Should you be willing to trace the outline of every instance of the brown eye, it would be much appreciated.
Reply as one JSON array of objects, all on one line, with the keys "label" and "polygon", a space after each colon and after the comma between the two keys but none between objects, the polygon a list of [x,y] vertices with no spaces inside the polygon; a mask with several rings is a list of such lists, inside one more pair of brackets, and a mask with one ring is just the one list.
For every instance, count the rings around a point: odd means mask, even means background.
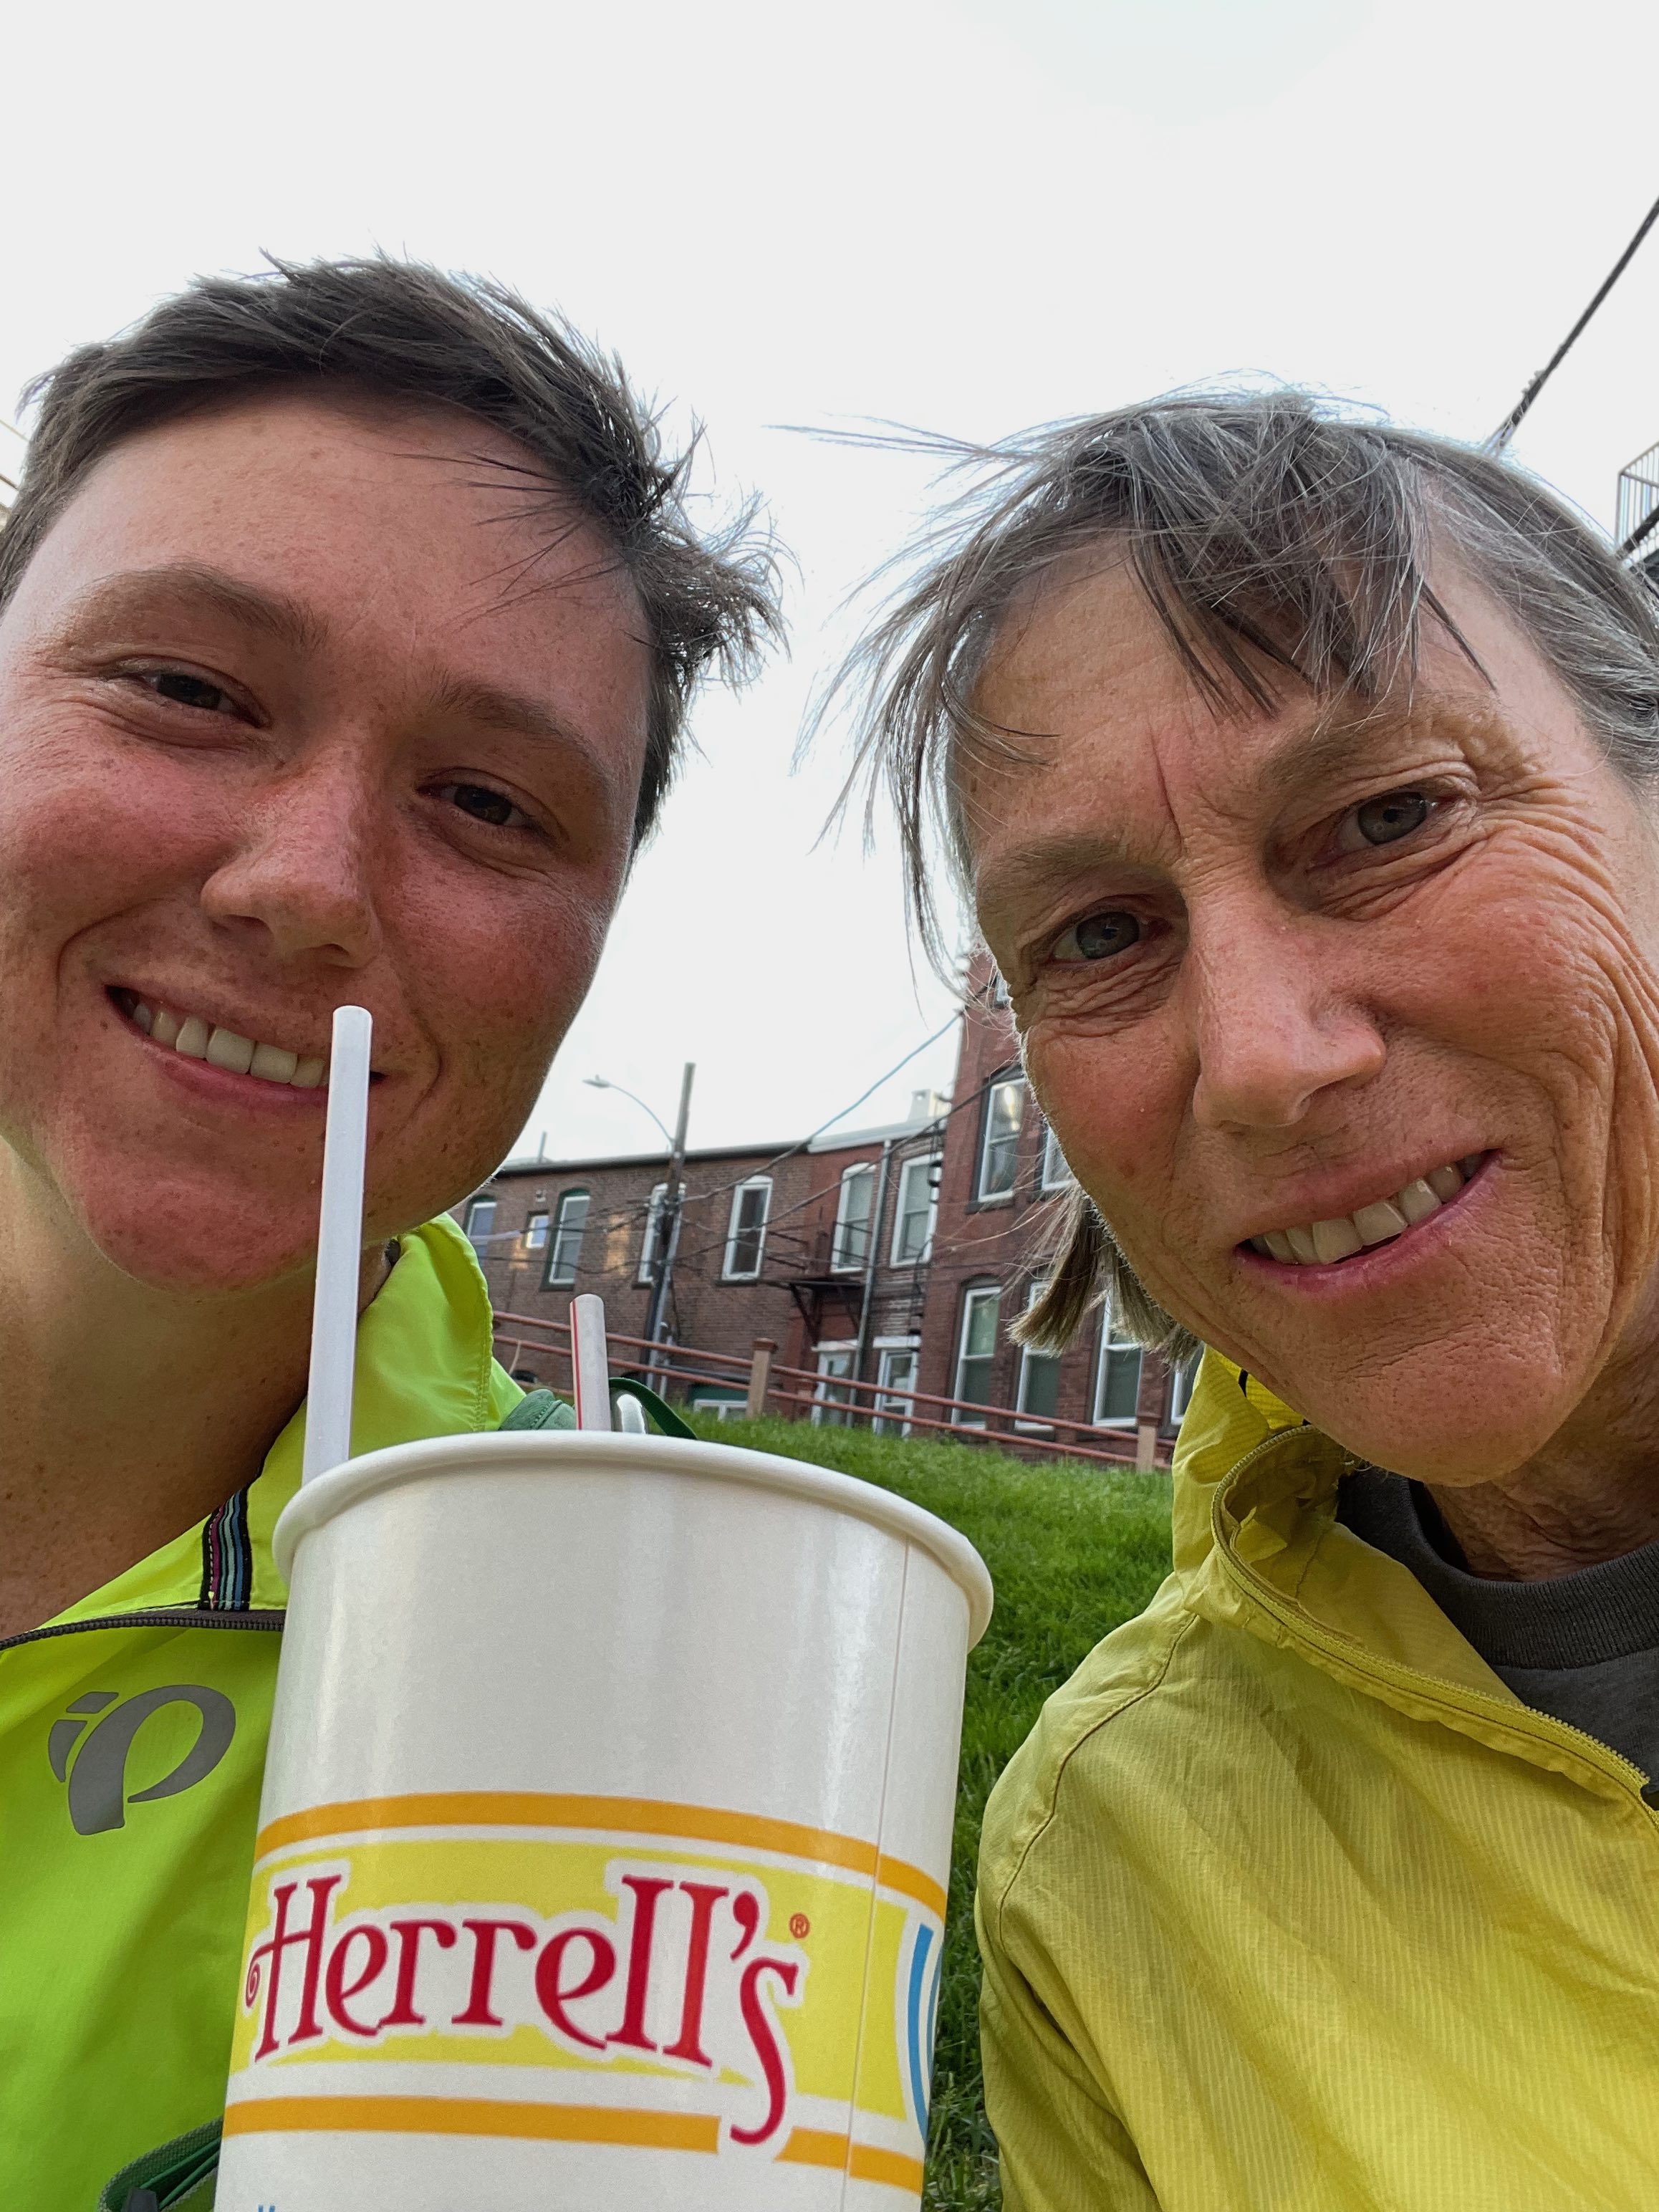
[{"label": "brown eye", "polygon": [[1110,959],[1130,949],[1140,939],[1141,928],[1138,916],[1123,910],[1110,910],[1086,917],[1063,933],[1054,945],[1052,957],[1063,963],[1094,963]]},{"label": "brown eye", "polygon": [[140,680],[158,696],[173,703],[215,714],[235,711],[228,694],[221,687],[204,678],[183,671],[160,671],[145,673]]},{"label": "brown eye", "polygon": [[1431,801],[1425,794],[1415,791],[1400,791],[1383,794],[1357,807],[1350,818],[1360,841],[1374,848],[1401,840],[1422,826],[1431,812]]},{"label": "brown eye", "polygon": [[507,829],[530,828],[530,817],[506,794],[489,786],[457,781],[441,787],[440,794],[460,811],[487,826]]}]

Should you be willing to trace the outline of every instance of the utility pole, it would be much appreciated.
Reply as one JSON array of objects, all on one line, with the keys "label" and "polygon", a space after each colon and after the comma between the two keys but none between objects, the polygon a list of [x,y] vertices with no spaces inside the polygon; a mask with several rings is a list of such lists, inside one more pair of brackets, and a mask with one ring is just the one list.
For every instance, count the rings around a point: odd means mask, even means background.
[{"label": "utility pole", "polygon": [[678,1242],[690,1104],[695,1073],[695,1062],[684,1065],[678,1117],[671,1149],[667,1177],[658,1220],[653,1287],[645,1333],[651,1347],[649,1367],[654,1378],[659,1367],[657,1348],[663,1341],[672,1291],[673,1261]]}]

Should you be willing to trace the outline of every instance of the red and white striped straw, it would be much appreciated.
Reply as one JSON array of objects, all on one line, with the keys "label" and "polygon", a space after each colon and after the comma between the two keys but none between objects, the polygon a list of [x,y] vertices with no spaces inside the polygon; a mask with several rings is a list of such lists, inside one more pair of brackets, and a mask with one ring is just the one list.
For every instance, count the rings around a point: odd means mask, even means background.
[{"label": "red and white striped straw", "polygon": [[609,1372],[604,1301],[595,1295],[586,1294],[572,1300],[569,1310],[573,1377],[573,1398],[577,1425],[580,1429],[609,1431],[612,1426],[609,1386]]}]

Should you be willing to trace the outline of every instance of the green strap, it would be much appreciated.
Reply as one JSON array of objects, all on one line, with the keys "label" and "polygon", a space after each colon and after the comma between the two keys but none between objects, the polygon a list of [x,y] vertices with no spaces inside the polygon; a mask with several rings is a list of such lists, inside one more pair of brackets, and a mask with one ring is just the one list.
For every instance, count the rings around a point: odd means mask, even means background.
[{"label": "green strap", "polygon": [[214,2183],[219,2156],[222,2122],[216,2118],[132,2161],[106,2185],[99,2200],[98,2212],[210,2212],[214,2199]]},{"label": "green strap", "polygon": [[[573,1407],[550,1389],[540,1389],[528,1394],[500,1424],[501,1430],[573,1430],[576,1425]],[[696,1431],[659,1395],[642,1383],[628,1377],[612,1377],[610,1384],[613,1401],[623,1395],[636,1399],[663,1435],[681,1438],[694,1439]]]}]

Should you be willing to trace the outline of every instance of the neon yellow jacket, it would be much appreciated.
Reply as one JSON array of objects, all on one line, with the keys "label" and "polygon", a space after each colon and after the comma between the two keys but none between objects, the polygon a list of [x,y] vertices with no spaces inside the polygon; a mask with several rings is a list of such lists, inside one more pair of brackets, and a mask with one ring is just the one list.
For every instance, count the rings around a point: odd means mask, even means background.
[{"label": "neon yellow jacket", "polygon": [[1108,1637],[1046,1709],[993,1796],[985,1826],[978,1896],[988,2109],[1001,2144],[1006,2212],[1605,2212],[1651,2203],[1659,2170],[1659,1815],[1644,1802],[1639,1771],[1589,1737],[1521,1705],[1404,1570],[1334,1522],[1341,1451],[1212,1353],[1207,1355],[1176,1455],[1174,1571],[1144,1615]]},{"label": "neon yellow jacket", "polygon": [[[299,1483],[303,1414],[276,1442],[258,1479],[216,1513],[42,1628],[0,1644],[0,2203],[22,2212],[92,2212],[105,2182],[131,2159],[222,2112],[263,1764],[286,1594],[270,1553],[275,1521]],[[431,1435],[494,1428],[522,1395],[492,1359],[489,1296],[467,1239],[445,1218],[403,1239],[400,1258],[359,1328],[355,1444],[359,1452]]]}]

